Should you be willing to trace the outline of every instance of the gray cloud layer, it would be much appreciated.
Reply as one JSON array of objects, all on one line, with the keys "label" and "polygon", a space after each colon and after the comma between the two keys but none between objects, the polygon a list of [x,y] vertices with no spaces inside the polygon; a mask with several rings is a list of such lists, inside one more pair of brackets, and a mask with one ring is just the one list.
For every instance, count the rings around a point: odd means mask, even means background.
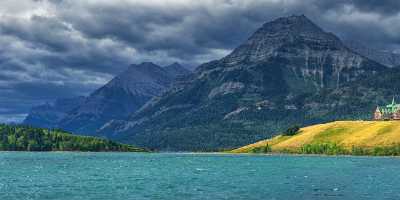
[{"label": "gray cloud layer", "polygon": [[0,5],[0,122],[21,119],[31,106],[60,97],[66,97],[86,94],[103,84],[130,64],[146,61],[151,61],[163,65],[175,62],[180,62],[192,68],[203,62],[224,56],[243,41],[253,32],[265,22],[281,16],[287,16],[293,14],[305,14],[323,28],[347,39],[356,39],[375,47],[398,51],[400,44],[400,0],[339,0],[335,1],[327,0],[233,0],[113,0],[17,0],[1,0]]}]

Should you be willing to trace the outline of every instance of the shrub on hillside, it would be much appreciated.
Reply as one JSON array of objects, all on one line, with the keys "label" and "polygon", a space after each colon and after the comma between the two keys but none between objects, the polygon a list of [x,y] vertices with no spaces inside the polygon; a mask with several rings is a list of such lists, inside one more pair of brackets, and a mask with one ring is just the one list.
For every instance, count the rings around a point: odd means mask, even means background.
[{"label": "shrub on hillside", "polygon": [[300,149],[300,153],[307,154],[317,154],[336,155],[342,155],[349,154],[349,152],[343,147],[334,143],[325,143],[321,144],[307,144],[301,147],[303,148]]},{"label": "shrub on hillside", "polygon": [[266,146],[257,147],[251,150],[253,151],[250,152],[255,153],[268,153],[272,152],[272,151],[271,147],[267,144]]},{"label": "shrub on hillside", "polygon": [[286,136],[291,136],[295,135],[299,132],[300,128],[298,125],[296,125],[294,126],[290,127],[282,134]]}]

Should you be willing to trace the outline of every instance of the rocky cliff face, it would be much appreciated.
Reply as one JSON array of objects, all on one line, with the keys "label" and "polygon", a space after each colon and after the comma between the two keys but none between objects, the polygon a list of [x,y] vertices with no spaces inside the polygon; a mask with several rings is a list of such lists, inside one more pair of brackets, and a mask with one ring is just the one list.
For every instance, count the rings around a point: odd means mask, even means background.
[{"label": "rocky cliff face", "polygon": [[338,87],[342,83],[355,80],[360,75],[365,75],[365,72],[369,73],[373,73],[382,69],[382,66],[348,49],[335,35],[324,31],[304,16],[292,16],[285,18],[281,18],[265,24],[246,42],[238,48],[234,50],[231,54],[222,60],[225,65],[232,66],[236,66],[242,63],[255,63],[277,61],[293,72],[297,77],[312,80],[317,88],[332,87]]},{"label": "rocky cliff face", "polygon": [[[372,101],[377,101],[379,94],[375,89],[353,86],[364,80],[386,72],[388,68],[348,49],[335,35],[325,32],[304,16],[291,16],[266,23],[244,43],[223,59],[201,65],[193,75],[176,83],[173,88],[158,98],[153,100],[127,120],[102,130],[102,133],[115,139],[151,148],[167,150],[214,150],[237,147],[267,137],[284,129],[293,124],[306,124],[343,117],[366,117],[360,110],[370,106]],[[362,96],[352,97],[353,94]]]},{"label": "rocky cliff face", "polygon": [[67,116],[63,118],[59,124],[60,128],[76,133],[83,134],[94,135],[97,129],[101,127],[110,120],[117,120],[124,119],[137,110],[152,98],[161,95],[170,85],[174,81],[176,77],[188,73],[181,65],[175,64],[167,68],[164,68],[149,62],[136,65],[132,65],[124,72],[117,76],[104,86],[93,92],[80,106],[69,112]]},{"label": "rocky cliff face", "polygon": [[33,107],[30,112],[26,118],[23,122],[23,124],[29,125],[37,127],[48,128],[56,128],[61,120],[66,116],[68,112],[77,107],[85,100],[85,97],[74,97],[76,98],[58,99],[54,102],[50,103],[45,103],[45,104]]}]

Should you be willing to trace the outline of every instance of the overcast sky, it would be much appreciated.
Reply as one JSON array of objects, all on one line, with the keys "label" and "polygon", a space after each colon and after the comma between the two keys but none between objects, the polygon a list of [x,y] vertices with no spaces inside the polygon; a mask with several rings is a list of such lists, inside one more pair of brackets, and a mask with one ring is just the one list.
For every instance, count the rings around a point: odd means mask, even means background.
[{"label": "overcast sky", "polygon": [[253,32],[264,23],[275,18],[295,14],[304,14],[327,31],[333,32],[342,38],[355,39],[381,49],[399,51],[400,39],[400,0],[394,0],[183,0],[5,0],[0,0],[0,122],[21,121],[32,106],[61,97],[68,97],[87,94],[105,83],[132,63],[150,61],[163,66],[177,61],[191,68],[209,60],[221,58],[242,42]]}]

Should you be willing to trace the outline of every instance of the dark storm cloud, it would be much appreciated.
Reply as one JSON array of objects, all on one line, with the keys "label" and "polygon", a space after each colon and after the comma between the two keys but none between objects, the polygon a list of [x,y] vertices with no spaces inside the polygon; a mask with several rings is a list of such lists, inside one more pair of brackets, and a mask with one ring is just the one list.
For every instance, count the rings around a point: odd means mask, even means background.
[{"label": "dark storm cloud", "polygon": [[366,12],[376,12],[381,14],[386,15],[398,14],[400,10],[400,1],[396,0],[353,0],[352,3],[359,9]]},{"label": "dark storm cloud", "polygon": [[333,1],[323,0],[325,1],[320,1],[316,4],[320,14],[323,18],[317,21],[324,27],[332,31],[346,40],[357,40],[372,47],[390,50],[398,50],[400,45],[398,32],[400,31],[400,1],[396,0],[385,0],[381,1],[369,0],[343,0]]},{"label": "dark storm cloud", "polygon": [[13,36],[22,41],[30,43],[37,48],[43,48],[49,51],[64,52],[71,48],[71,44],[63,42],[62,37],[67,35],[63,34],[71,31],[67,26],[57,19],[53,18],[37,16],[32,16],[29,21],[16,19],[14,18],[4,19],[0,25],[0,29],[2,34],[9,35]]},{"label": "dark storm cloud", "polygon": [[369,0],[249,0],[205,0],[201,1],[159,0],[88,0],[84,1],[68,0],[20,0],[17,5],[14,0],[1,0],[0,8],[0,121],[13,114],[15,119],[20,118],[29,110],[30,106],[52,100],[57,97],[65,97],[86,94],[105,83],[132,63],[150,61],[163,65],[175,62],[180,62],[187,66],[194,67],[201,63],[224,56],[241,43],[265,22],[283,16],[295,14],[305,14],[323,28],[349,40],[357,39],[376,47],[394,50],[399,49],[400,39],[400,1],[396,0],[379,1]]},{"label": "dark storm cloud", "polygon": [[119,5],[81,3],[79,6],[75,5],[67,4],[59,14],[60,18],[70,23],[74,29],[79,30],[85,37],[98,39],[107,38],[127,44],[133,47],[140,52],[155,52],[160,51],[164,53],[169,57],[174,57],[181,61],[185,61],[192,64],[198,64],[206,60],[197,60],[192,57],[195,55],[206,55],[213,54],[214,49],[231,49],[241,42],[262,23],[274,16],[280,16],[284,11],[282,2],[256,1],[248,1],[249,3],[245,3],[245,1],[186,1],[174,1],[182,3],[174,3],[170,4],[162,3],[140,3],[125,1],[120,1]]},{"label": "dark storm cloud", "polygon": [[[205,60],[194,60],[193,55],[210,55],[216,49],[232,49],[245,39],[258,27],[264,22],[280,16],[286,16],[292,14],[305,14],[314,20],[320,25],[339,33],[345,37],[352,37],[356,34],[363,33],[367,29],[374,25],[368,20],[346,20],[357,16],[362,18],[361,14],[374,15],[375,20],[385,20],[389,23],[391,17],[395,18],[399,11],[399,1],[341,0],[334,1],[328,0],[308,0],[298,1],[288,0],[286,1],[206,1],[186,3],[159,3],[163,1],[153,1],[156,3],[137,3],[137,1],[116,1],[120,3],[115,5],[96,3],[83,3],[78,6],[74,4],[66,4],[60,15],[63,21],[67,21],[76,29],[89,38],[110,38],[133,47],[140,52],[148,52],[161,51],[168,57],[173,57],[183,61],[191,60],[197,64]],[[380,30],[385,28],[378,24],[376,34],[371,32],[372,36],[365,36],[365,39],[372,39],[376,44],[383,41],[376,41],[382,35],[394,42],[397,37],[387,34],[388,30]],[[338,16],[341,20],[335,21]],[[82,11],[77,14],[76,10]]]},{"label": "dark storm cloud", "polygon": [[337,10],[349,5],[353,6],[357,9],[363,12],[374,13],[378,13],[382,15],[395,15],[399,13],[400,5],[400,1],[396,0],[320,0],[318,1],[313,1],[312,4],[308,4],[312,6],[317,6],[321,11],[332,10]]}]

